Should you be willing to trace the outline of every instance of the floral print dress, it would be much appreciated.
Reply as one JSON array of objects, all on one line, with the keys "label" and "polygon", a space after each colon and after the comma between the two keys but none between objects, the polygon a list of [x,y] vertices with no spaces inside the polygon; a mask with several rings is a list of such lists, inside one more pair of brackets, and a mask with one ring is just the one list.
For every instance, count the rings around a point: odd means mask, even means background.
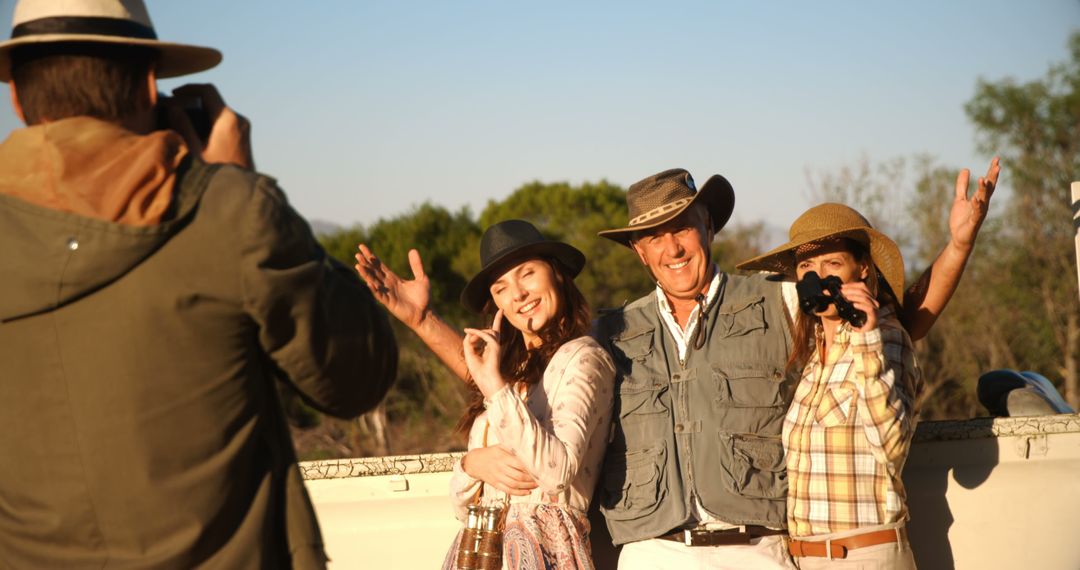
[{"label": "floral print dress", "polygon": [[[511,496],[503,536],[503,567],[511,569],[550,569],[593,568],[589,535],[590,528],[586,514],[599,475],[610,424],[614,384],[614,366],[609,355],[591,337],[580,337],[561,346],[552,357],[541,382],[523,390],[523,385],[509,385],[485,401],[486,411],[477,417],[470,432],[469,450],[487,445],[500,445],[517,456],[539,485],[529,496]],[[500,504],[506,500],[505,494],[463,472],[460,461],[455,464],[450,490],[455,513],[459,520],[464,520],[468,505],[475,503],[479,491],[482,504]],[[442,568],[452,570],[461,536],[460,531],[446,557]]]}]

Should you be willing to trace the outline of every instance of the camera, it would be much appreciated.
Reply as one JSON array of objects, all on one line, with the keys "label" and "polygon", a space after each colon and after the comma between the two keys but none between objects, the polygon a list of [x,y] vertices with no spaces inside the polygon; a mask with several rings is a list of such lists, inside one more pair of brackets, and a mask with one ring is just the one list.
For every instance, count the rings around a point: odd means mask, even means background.
[{"label": "camera", "polygon": [[157,130],[175,129],[169,120],[168,107],[178,107],[183,110],[199,139],[204,142],[208,140],[212,126],[209,115],[197,99],[160,96],[156,111]]},{"label": "camera", "polygon": [[814,315],[827,309],[830,304],[834,304],[840,317],[851,324],[855,328],[860,328],[865,324],[867,316],[865,312],[857,309],[841,293],[842,282],[836,275],[830,276],[822,279],[814,270],[806,273],[796,285],[800,309],[808,315]]},{"label": "camera", "polygon": [[455,570],[500,570],[502,566],[502,533],[505,517],[506,506],[491,506],[469,505],[466,522],[456,556]]}]

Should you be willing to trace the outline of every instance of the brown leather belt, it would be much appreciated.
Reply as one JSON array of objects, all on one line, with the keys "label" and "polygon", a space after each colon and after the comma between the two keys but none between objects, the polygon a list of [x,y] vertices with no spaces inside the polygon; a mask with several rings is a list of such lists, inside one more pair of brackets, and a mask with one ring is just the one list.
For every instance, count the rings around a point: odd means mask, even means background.
[{"label": "brown leather belt", "polygon": [[753,539],[765,536],[787,534],[786,530],[776,530],[756,525],[748,525],[729,529],[717,530],[693,529],[677,530],[656,538],[682,543],[688,546],[711,546],[744,545],[750,544]]},{"label": "brown leather belt", "polygon": [[[861,534],[839,539],[834,539],[829,542],[832,552],[832,559],[845,559],[849,550],[897,542],[899,534],[901,540],[907,542],[907,533],[906,528],[902,527],[897,534],[897,529],[889,529]],[[827,541],[807,541],[795,539],[791,539],[788,546],[790,554],[794,557],[828,557],[829,553],[826,547]]]}]

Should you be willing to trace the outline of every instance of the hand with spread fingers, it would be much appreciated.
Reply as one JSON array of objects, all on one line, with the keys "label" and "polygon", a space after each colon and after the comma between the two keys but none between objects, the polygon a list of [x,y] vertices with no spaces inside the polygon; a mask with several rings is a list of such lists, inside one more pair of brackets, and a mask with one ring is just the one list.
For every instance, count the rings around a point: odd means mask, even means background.
[{"label": "hand with spread fingers", "polygon": [[866,320],[862,327],[854,330],[861,332],[869,332],[877,327],[879,302],[874,297],[864,281],[854,281],[853,282],[845,283],[841,286],[841,295],[853,305],[855,309],[862,311],[866,314]]},{"label": "hand with spread fingers", "polygon": [[973,247],[979,230],[987,215],[990,201],[995,190],[1000,172],[1000,159],[996,156],[991,162],[986,175],[979,178],[976,190],[969,199],[968,190],[970,175],[969,169],[964,169],[959,173],[956,183],[955,195],[949,218],[949,225],[952,242],[963,251],[970,251]]},{"label": "hand with spread fingers", "polygon": [[464,329],[465,335],[463,346],[465,359],[469,372],[475,383],[485,398],[489,398],[504,387],[506,383],[501,374],[499,368],[501,349],[499,342],[500,332],[503,319],[503,310],[496,311],[492,328],[480,330],[468,328]]},{"label": "hand with spread fingers", "polygon": [[[218,90],[211,84],[187,84],[174,89],[172,98],[161,101],[165,107],[169,122],[169,126],[180,134],[191,151],[207,163],[231,164],[247,169],[255,169],[250,136],[251,126],[250,121],[227,106]],[[183,108],[185,102],[196,102],[206,114],[210,125],[210,132],[205,141],[201,138]]]},{"label": "hand with spread fingers", "polygon": [[518,457],[500,446],[481,447],[470,450],[462,460],[462,468],[468,475],[510,495],[523,496],[527,495],[538,486],[535,480]]},{"label": "hand with spread fingers", "polygon": [[360,244],[355,258],[357,262],[355,268],[379,302],[383,304],[391,314],[412,329],[418,328],[430,313],[430,282],[425,272],[419,252],[415,249],[410,250],[408,256],[413,276],[413,280],[404,280],[388,267],[364,244]]}]

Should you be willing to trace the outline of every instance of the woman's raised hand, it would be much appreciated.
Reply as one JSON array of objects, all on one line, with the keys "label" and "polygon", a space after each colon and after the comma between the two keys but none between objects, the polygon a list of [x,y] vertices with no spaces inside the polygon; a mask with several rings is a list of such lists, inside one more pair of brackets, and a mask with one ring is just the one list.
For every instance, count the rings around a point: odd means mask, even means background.
[{"label": "woman's raised hand", "polygon": [[389,312],[406,325],[413,329],[418,329],[430,313],[430,283],[423,267],[419,252],[415,248],[409,251],[408,256],[413,276],[413,280],[403,280],[389,268],[385,266],[365,244],[358,244],[359,253],[355,255],[357,263],[355,268],[372,292],[377,300],[385,306]]},{"label": "woman's raised hand", "polygon": [[857,329],[860,332],[869,332],[877,327],[879,302],[872,296],[865,282],[859,281],[853,281],[842,285],[841,294],[857,309],[863,311],[866,315],[866,321],[862,327]]},{"label": "woman's raised hand", "polygon": [[467,367],[471,376],[485,398],[489,398],[506,385],[499,370],[501,348],[499,344],[499,337],[503,319],[503,312],[500,308],[495,315],[494,322],[491,329],[464,329],[465,335],[463,345],[463,350]]},{"label": "woman's raised hand", "polygon": [[498,445],[478,448],[469,451],[462,460],[462,468],[468,475],[510,495],[522,496],[527,495],[538,486],[534,479],[528,472],[519,458]]}]

